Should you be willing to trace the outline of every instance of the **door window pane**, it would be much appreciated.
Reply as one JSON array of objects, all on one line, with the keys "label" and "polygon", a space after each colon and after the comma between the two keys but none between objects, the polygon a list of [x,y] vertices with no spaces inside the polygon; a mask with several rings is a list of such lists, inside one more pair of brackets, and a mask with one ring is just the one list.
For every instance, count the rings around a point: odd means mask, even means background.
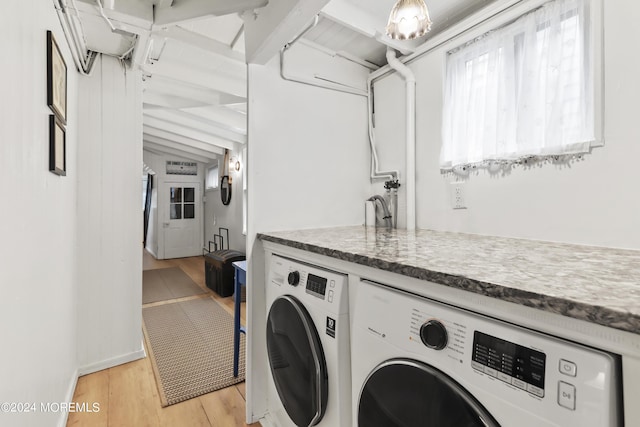
[{"label": "door window pane", "polygon": [[177,219],[181,219],[182,217],[182,205],[178,203],[179,204],[171,204],[170,207],[170,219],[174,220]]},{"label": "door window pane", "polygon": [[195,205],[193,204],[185,203],[184,206],[184,218],[187,219],[191,219],[195,218]]},{"label": "door window pane", "polygon": [[178,203],[182,202],[182,188],[176,187],[171,187],[170,190],[170,202],[173,203]]},{"label": "door window pane", "polygon": [[191,203],[195,202],[195,189],[186,187],[185,189],[184,187],[184,202],[191,202]]}]

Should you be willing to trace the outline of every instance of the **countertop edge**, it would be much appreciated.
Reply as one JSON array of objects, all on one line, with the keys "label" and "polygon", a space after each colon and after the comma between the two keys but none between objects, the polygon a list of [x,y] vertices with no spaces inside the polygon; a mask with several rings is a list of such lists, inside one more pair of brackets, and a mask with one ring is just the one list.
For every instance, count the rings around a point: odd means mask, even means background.
[{"label": "countertop edge", "polygon": [[[258,232],[257,239],[283,245],[317,254],[387,271],[398,274],[490,297],[561,315],[636,334],[640,334],[640,317],[633,314],[611,309],[607,307],[588,304],[567,299],[513,288],[506,286],[477,280],[472,278],[444,273],[363,255],[278,237]],[[614,320],[622,315],[628,316],[622,324]]]}]

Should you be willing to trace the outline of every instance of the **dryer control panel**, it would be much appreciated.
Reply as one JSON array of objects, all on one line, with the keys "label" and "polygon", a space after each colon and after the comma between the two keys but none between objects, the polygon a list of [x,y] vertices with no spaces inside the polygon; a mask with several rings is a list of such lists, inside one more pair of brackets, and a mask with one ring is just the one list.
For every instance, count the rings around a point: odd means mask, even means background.
[{"label": "dryer control panel", "polygon": [[307,304],[316,305],[337,314],[348,313],[348,300],[347,275],[297,260],[296,261],[273,253],[269,267],[267,286],[267,300],[274,299],[276,295],[285,294],[292,295]]},{"label": "dryer control panel", "polygon": [[307,277],[306,291],[311,294],[323,298],[325,297],[327,282],[328,281],[326,277],[322,277],[309,273]]}]

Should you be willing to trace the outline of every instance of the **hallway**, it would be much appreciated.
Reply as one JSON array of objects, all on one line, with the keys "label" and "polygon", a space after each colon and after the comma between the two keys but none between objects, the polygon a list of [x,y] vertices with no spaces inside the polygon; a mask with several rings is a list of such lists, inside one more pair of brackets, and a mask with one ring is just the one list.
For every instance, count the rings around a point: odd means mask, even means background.
[{"label": "hallway", "polygon": [[[99,403],[100,411],[92,413],[70,413],[67,426],[130,427],[147,426],[151,427],[164,426],[170,427],[245,426],[245,382],[229,387],[177,404],[162,408],[150,360],[147,356],[143,359],[81,377],[79,378],[73,401],[88,404]],[[144,250],[143,257],[143,266],[145,270],[173,267],[178,266],[200,286],[209,292],[203,296],[187,297],[181,300],[196,298],[212,298],[222,305],[228,312],[233,313],[233,297],[222,298],[206,288],[204,274],[204,257],[194,257],[159,261]],[[242,322],[246,323],[245,303],[242,303]],[[144,306],[172,303],[181,299],[154,303]]]}]

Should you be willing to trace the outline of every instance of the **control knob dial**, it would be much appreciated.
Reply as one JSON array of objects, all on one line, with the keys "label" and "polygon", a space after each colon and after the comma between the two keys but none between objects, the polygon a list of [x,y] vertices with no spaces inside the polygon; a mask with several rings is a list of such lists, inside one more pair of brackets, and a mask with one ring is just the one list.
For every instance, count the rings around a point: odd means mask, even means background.
[{"label": "control knob dial", "polygon": [[439,320],[431,319],[422,325],[420,329],[420,337],[424,345],[435,350],[442,350],[447,346],[448,340],[448,335],[445,327]]},{"label": "control knob dial", "polygon": [[297,286],[299,284],[300,280],[300,275],[298,271],[293,271],[289,273],[288,276],[287,280],[289,284],[293,286]]}]

